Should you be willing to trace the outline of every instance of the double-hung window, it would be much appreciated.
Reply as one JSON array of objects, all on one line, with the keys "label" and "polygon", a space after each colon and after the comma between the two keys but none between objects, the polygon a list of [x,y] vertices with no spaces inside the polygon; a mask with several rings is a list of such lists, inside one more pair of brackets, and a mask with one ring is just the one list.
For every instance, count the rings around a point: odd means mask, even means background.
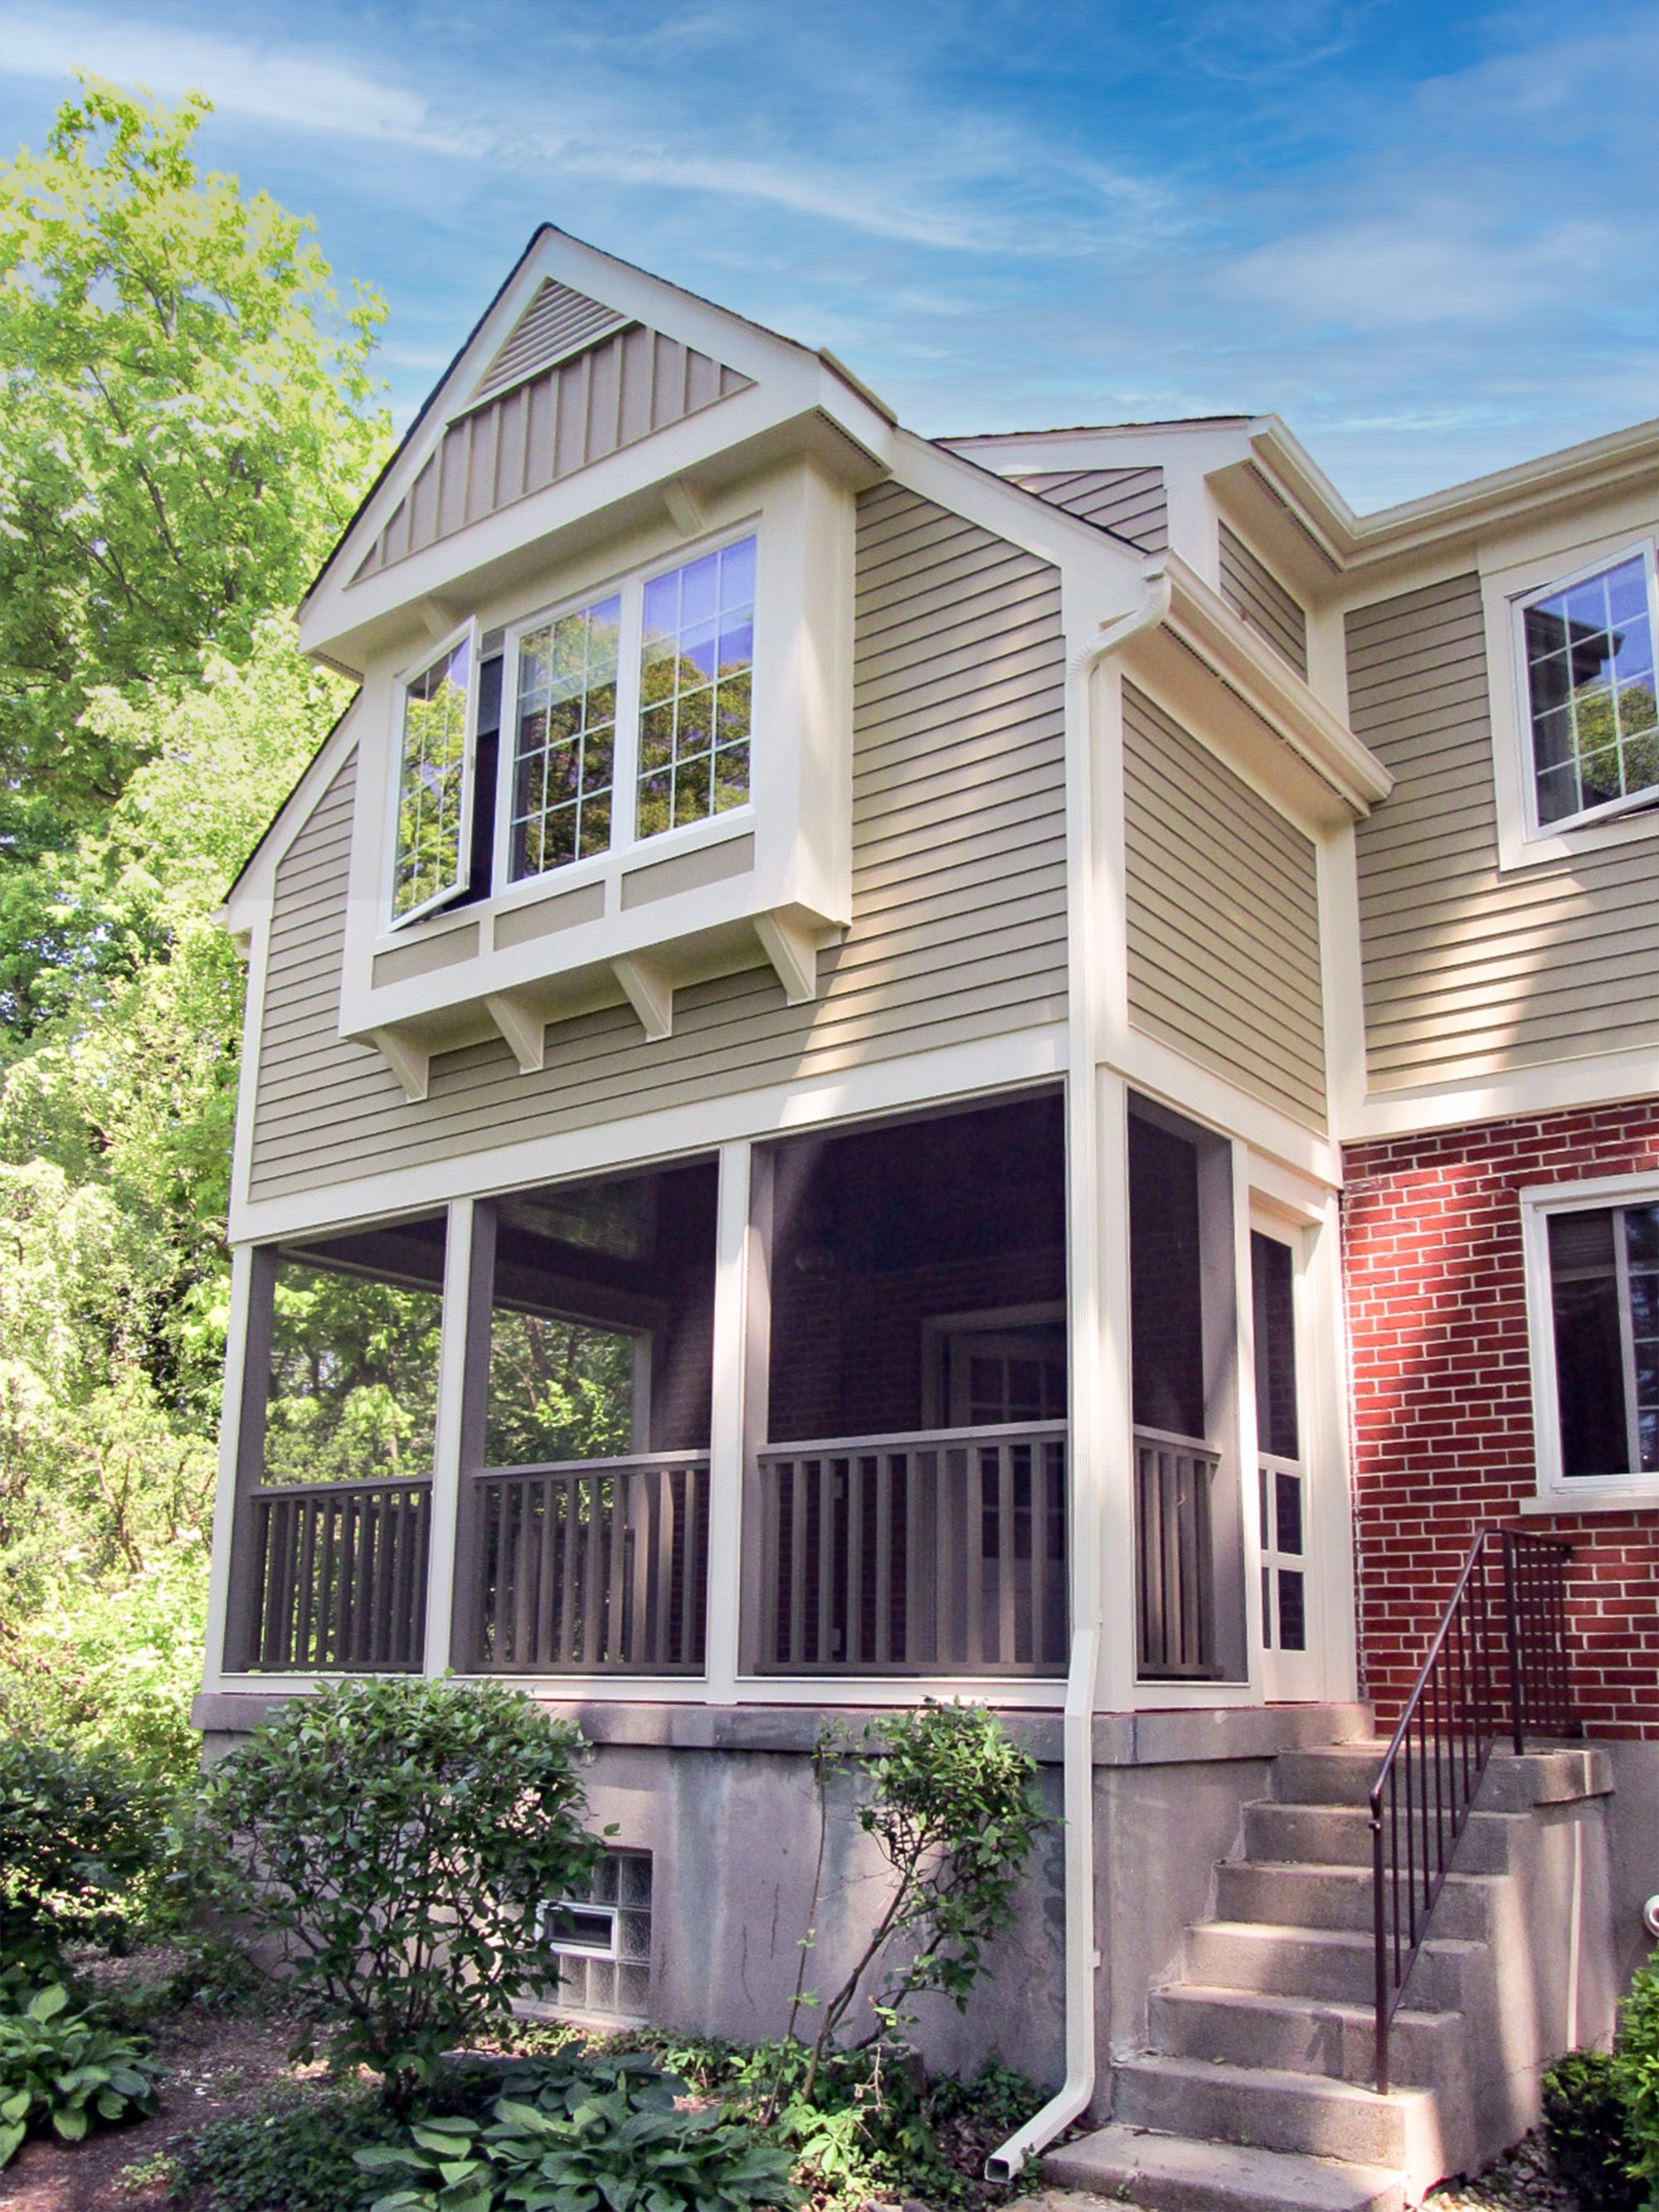
[{"label": "double-hung window", "polygon": [[1531,592],[1518,600],[1534,812],[1540,831],[1601,819],[1638,801],[1659,799],[1659,712],[1656,709],[1655,638],[1659,633],[1659,605],[1653,549],[1644,545],[1591,570]]},{"label": "double-hung window", "polygon": [[[392,921],[397,924],[711,820],[750,801],[757,540],[749,533],[674,566],[636,574],[602,593],[510,624],[483,654],[471,630],[404,684]],[[501,697],[500,738],[481,731],[478,701]],[[472,836],[474,806],[495,811],[493,842]]]},{"label": "double-hung window", "polygon": [[1540,1492],[1589,1498],[1604,1492],[1659,1491],[1659,1187],[1631,1179],[1611,1188],[1596,1185],[1524,1193],[1531,1287],[1535,1411]]}]

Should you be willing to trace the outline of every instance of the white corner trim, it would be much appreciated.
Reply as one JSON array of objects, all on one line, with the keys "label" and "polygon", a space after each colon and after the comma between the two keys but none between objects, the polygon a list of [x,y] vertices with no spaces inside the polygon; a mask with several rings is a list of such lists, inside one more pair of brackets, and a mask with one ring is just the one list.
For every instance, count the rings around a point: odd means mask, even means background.
[{"label": "white corner trim", "polygon": [[613,973],[642,1026],[647,1038],[656,1042],[672,1036],[673,990],[672,981],[663,969],[638,955],[616,957],[611,963]]},{"label": "white corner trim", "polygon": [[787,1004],[797,1006],[815,1002],[817,994],[817,945],[811,933],[782,915],[764,913],[756,918],[756,928],[765,953],[783,987]]}]

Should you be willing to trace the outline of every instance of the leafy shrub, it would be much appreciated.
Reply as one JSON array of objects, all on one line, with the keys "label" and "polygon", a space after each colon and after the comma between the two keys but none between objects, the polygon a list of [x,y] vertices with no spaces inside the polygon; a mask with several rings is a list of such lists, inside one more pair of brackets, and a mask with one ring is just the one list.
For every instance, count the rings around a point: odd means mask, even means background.
[{"label": "leafy shrub", "polygon": [[354,2161],[358,2150],[404,2136],[404,2124],[390,2115],[377,2091],[360,2087],[290,2088],[267,2097],[252,2112],[219,2118],[195,2132],[184,2145],[171,2178],[173,2203],[205,2203],[212,2212],[357,2212],[373,2192],[373,2185]]},{"label": "leafy shrub", "polygon": [[301,1988],[319,1996],[339,2024],[330,2042],[335,2063],[366,2063],[386,2074],[392,2102],[405,2106],[446,2049],[476,2039],[520,1996],[552,1988],[557,1968],[538,1917],[547,1900],[581,1890],[599,1848],[580,1827],[580,1736],[506,1686],[359,1680],[290,1702],[204,1779],[198,1826],[227,1901],[277,1934]]},{"label": "leafy shrub", "polygon": [[131,2042],[88,2014],[71,2009],[67,1990],[59,1984],[38,1991],[21,2012],[0,2014],[0,2167],[8,2163],[30,2130],[48,2124],[66,2142],[81,2140],[96,2121],[113,2123],[153,2108],[157,2068]]},{"label": "leafy shrub", "polygon": [[112,1753],[78,1755],[21,1736],[0,1737],[0,1966],[10,1966],[13,1987],[27,1980],[39,1984],[61,1974],[63,1946],[76,1940],[119,1943],[129,1933],[137,1912],[137,1893],[160,1864],[163,1803],[154,1781]]},{"label": "leafy shrub", "polygon": [[405,2144],[366,2148],[356,2158],[366,2171],[409,2177],[375,2203],[372,2212],[486,2212],[506,2204],[531,2212],[590,2212],[602,2205],[626,2212],[738,2212],[759,2204],[791,2208],[800,2201],[789,2179],[790,2155],[711,2107],[681,2110],[687,2086],[641,2055],[590,2056],[514,2069],[507,2075],[485,2121],[443,2117],[414,2124]]},{"label": "leafy shrub", "polygon": [[1593,2048],[1571,2051],[1547,2071],[1542,2083],[1546,2139],[1554,2168],[1588,2212],[1637,2212],[1644,2193],[1629,2171],[1637,2150],[1613,2059]]},{"label": "leafy shrub", "polygon": [[1647,2185],[1647,2203],[1659,2207],[1659,1949],[1633,1978],[1632,1989],[1621,2005],[1613,2069],[1613,2081],[1625,2107],[1627,2130],[1632,2147],[1630,2172]]},{"label": "leafy shrub", "polygon": [[[887,1903],[851,1972],[823,2005],[802,2092],[810,2103],[816,2074],[870,1973],[887,1959],[883,1982],[869,1996],[878,2039],[909,2023],[912,1999],[927,1990],[948,1994],[961,2010],[985,1968],[984,1947],[1012,1917],[1020,1875],[1045,1817],[1035,1795],[1036,1762],[1012,1742],[994,1715],[981,1706],[930,1702],[867,1725],[854,1745],[827,1734],[817,1744],[821,1875],[830,1770],[854,1751],[864,1760],[857,1820],[897,1877]],[[805,1963],[816,1931],[809,1924],[789,2028],[792,2039],[804,1995]],[[817,1921],[816,1882],[811,1918]]]}]

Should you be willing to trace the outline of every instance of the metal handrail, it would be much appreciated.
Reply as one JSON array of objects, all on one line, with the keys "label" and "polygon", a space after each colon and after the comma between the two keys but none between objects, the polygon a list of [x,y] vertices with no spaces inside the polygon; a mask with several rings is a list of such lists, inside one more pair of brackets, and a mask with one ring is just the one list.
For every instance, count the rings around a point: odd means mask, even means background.
[{"label": "metal handrail", "polygon": [[[1476,1533],[1369,1796],[1372,1838],[1376,2089],[1389,2089],[1389,2030],[1420,1950],[1498,1734],[1499,1697],[1507,1695],[1507,1731],[1518,1756],[1528,1731],[1572,1734],[1565,1630],[1565,1569],[1571,1546],[1521,1531],[1486,1528]],[[1500,1687],[1496,1607],[1488,1586],[1487,1554],[1496,1548],[1502,1557],[1504,1647]]]}]

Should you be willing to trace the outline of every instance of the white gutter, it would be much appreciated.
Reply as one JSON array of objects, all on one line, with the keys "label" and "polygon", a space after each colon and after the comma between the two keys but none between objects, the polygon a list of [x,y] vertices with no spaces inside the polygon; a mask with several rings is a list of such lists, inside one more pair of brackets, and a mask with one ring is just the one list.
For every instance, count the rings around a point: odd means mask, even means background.
[{"label": "white gutter", "polygon": [[[1101,1958],[1097,1943],[1093,1821],[1093,1720],[1100,1637],[1099,1516],[1091,1484],[1087,1488],[1088,1511],[1073,1515],[1071,1540],[1072,1642],[1063,1726],[1063,1765],[1066,2077],[1057,2094],[986,2160],[985,2174],[993,2182],[1011,2183],[1027,2163],[1089,2108],[1096,2084],[1095,1981]],[[1141,605],[1109,625],[1071,660],[1067,683],[1076,688],[1078,712],[1067,715],[1068,737],[1077,736],[1079,756],[1068,762],[1068,798],[1076,866],[1071,926],[1072,967],[1068,1066],[1074,1142],[1091,1162],[1095,1155],[1094,965],[1097,955],[1092,893],[1094,854],[1090,791],[1092,738],[1088,685],[1097,665],[1139,632],[1164,622],[1170,613],[1174,591],[1168,574],[1147,574]],[[1092,1401],[1098,1378],[1092,1373],[1079,1376],[1073,1405],[1081,1408],[1084,1450],[1093,1453],[1098,1425]],[[1095,1249],[1098,1206],[1095,1219],[1077,1224],[1079,1249],[1086,1255],[1087,1280],[1099,1282]]]}]

